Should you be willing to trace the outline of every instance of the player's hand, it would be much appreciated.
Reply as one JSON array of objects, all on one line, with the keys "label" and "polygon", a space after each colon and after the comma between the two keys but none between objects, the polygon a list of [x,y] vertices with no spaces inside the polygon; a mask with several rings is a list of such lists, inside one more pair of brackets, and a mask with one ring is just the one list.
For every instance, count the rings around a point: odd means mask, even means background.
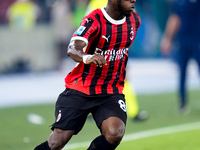
[{"label": "player's hand", "polygon": [[92,55],[86,59],[86,64],[90,64],[93,63],[98,67],[103,67],[104,63],[106,66],[106,61],[104,57],[102,55],[98,54],[94,54]]},{"label": "player's hand", "polygon": [[168,56],[170,53],[171,48],[171,44],[172,44],[170,40],[166,38],[163,38],[160,45],[160,48],[163,55]]}]

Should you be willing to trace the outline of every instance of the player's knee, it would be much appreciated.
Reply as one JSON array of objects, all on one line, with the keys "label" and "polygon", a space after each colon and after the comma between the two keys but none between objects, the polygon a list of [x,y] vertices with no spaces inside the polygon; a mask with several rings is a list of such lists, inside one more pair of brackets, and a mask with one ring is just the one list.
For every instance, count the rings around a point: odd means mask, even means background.
[{"label": "player's knee", "polygon": [[112,144],[118,145],[122,139],[125,131],[125,127],[121,125],[119,126],[110,126],[107,131],[105,135],[104,135],[108,141],[109,142]]},{"label": "player's knee", "polygon": [[73,131],[69,136],[67,132],[67,135],[66,132],[62,130],[58,129],[55,129],[54,131],[50,136],[48,140],[49,148],[50,146],[51,150],[53,150],[62,149],[69,140],[72,135]]},{"label": "player's knee", "polygon": [[56,139],[52,140],[48,140],[48,143],[51,150],[53,150],[62,149],[65,145],[66,144],[63,140],[59,139]]}]

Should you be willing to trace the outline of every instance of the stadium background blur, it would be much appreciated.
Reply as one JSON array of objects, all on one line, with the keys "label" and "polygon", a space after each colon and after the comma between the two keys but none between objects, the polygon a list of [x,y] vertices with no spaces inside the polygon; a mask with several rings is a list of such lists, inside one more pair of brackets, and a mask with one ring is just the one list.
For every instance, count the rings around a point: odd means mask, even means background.
[{"label": "stadium background blur", "polygon": [[[36,16],[27,28],[25,21],[30,15],[26,17],[25,12],[17,14],[17,10],[13,11],[9,14],[10,6],[17,0],[0,0],[0,48],[0,73],[5,74],[17,72],[38,71],[43,71],[58,68],[59,64],[57,64],[66,54],[61,47],[67,45],[69,39],[80,23],[83,16],[89,0],[61,0],[61,4],[57,4],[56,0],[32,0],[38,7],[37,18]],[[136,3],[137,13],[140,14],[142,20],[142,24],[135,41],[131,48],[129,55],[134,58],[162,58],[159,48],[159,45],[171,4],[170,0],[141,0]],[[65,45],[61,41],[65,41]],[[60,5],[59,8],[55,6]],[[20,9],[27,9],[21,7]]]},{"label": "stadium background blur", "polygon": [[[84,14],[89,0],[32,0],[34,3],[27,3],[27,5],[19,5],[11,7],[16,0],[0,0],[0,113],[0,126],[1,130],[0,141],[0,147],[11,150],[23,150],[32,149],[39,141],[43,141],[49,134],[49,130],[48,126],[52,123],[54,104],[59,93],[64,90],[64,79],[67,73],[75,66],[75,62],[66,56],[66,48],[72,34],[77,29]],[[172,55],[169,57],[163,57],[159,49],[161,39],[164,31],[166,22],[172,6],[173,0],[138,0],[136,3],[136,11],[141,17],[142,23],[135,40],[130,49],[128,67],[128,78],[133,85],[137,95],[139,104],[150,113],[150,119],[146,122],[141,124],[133,123],[129,123],[127,129],[127,133],[131,133],[168,126],[194,122],[198,121],[198,130],[199,128],[199,76],[196,64],[191,61],[188,70],[188,89],[196,91],[191,93],[191,102],[192,112],[187,116],[178,116],[173,114],[176,107],[177,99],[175,95],[177,91],[178,81],[177,69]],[[88,140],[97,133],[95,126],[88,122],[84,131],[80,134],[80,138],[75,139],[72,143]],[[191,147],[184,150],[199,148],[199,143],[196,137],[198,133],[193,134],[194,140],[189,140],[183,141],[183,144],[190,143],[194,143]],[[164,149],[171,150],[170,145],[168,140],[164,139],[162,142],[170,147],[159,149]],[[24,15],[28,7],[29,9],[29,15]],[[138,150],[143,145],[149,145],[139,143]],[[180,138],[175,138],[174,141],[181,140],[183,136]],[[172,149],[176,145],[180,146],[176,143],[171,145]],[[87,130],[90,130],[92,135],[88,135]],[[152,94],[162,94],[157,97]],[[195,129],[193,124],[191,128]],[[159,145],[156,142],[155,147]],[[16,11],[18,9],[24,11]],[[197,143],[193,142],[196,139]],[[137,142],[133,144],[137,145]]]},{"label": "stadium background blur", "polygon": [[[22,104],[44,102],[44,99],[56,99],[58,93],[64,89],[64,84],[63,80],[65,76],[75,64],[66,54],[66,49],[72,34],[78,27],[85,13],[89,0],[30,0],[1,0],[0,4],[0,87],[1,100],[0,101],[0,107],[8,106],[18,104]],[[175,91],[177,84],[177,72],[176,67],[172,61],[168,57],[163,57],[159,49],[167,18],[172,7],[173,0],[139,0],[136,4],[136,11],[141,16],[142,24],[137,34],[137,36],[129,52],[130,59],[128,65],[128,72],[129,80],[135,85],[136,94],[154,92],[158,92],[167,90]],[[189,87],[196,88],[200,86],[196,81],[198,77],[197,69],[195,64],[191,63],[189,70]],[[10,92],[15,93],[17,96],[11,96]],[[13,6],[14,2],[18,2],[18,4]],[[11,86],[15,88],[12,92]],[[32,92],[37,93],[32,96]]]}]

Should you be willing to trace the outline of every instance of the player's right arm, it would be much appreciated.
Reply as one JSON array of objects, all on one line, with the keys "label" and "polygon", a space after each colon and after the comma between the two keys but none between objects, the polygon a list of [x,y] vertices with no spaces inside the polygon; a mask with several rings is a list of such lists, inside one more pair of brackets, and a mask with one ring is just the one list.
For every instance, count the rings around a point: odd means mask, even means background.
[{"label": "player's right arm", "polygon": [[97,66],[102,67],[105,63],[106,65],[106,61],[104,57],[99,54],[95,54],[91,55],[87,54],[84,52],[83,51],[84,47],[86,47],[86,43],[84,41],[80,40],[72,40],[69,45],[68,48],[67,52],[68,56],[70,56],[74,61],[79,62],[84,62],[85,64],[89,64],[93,63]]},{"label": "player's right arm", "polygon": [[167,21],[167,23],[163,38],[161,41],[161,47],[160,47],[162,51],[162,52],[164,55],[168,55],[170,51],[172,43],[172,41],[174,37],[179,29],[181,22],[181,20],[179,16],[175,14],[171,14],[173,15],[170,15]]}]

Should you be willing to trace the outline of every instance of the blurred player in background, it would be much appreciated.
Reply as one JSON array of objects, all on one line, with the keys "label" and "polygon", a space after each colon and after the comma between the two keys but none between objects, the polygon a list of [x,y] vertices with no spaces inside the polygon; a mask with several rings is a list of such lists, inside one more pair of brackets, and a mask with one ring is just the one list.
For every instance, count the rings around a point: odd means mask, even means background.
[{"label": "blurred player in background", "polygon": [[68,0],[56,0],[52,8],[51,9],[51,14],[52,18],[51,22],[53,26],[54,32],[55,41],[56,55],[57,53],[56,69],[60,69],[61,65],[62,64],[64,59],[67,57],[66,54],[66,50],[68,45],[70,41],[71,36],[73,35],[73,31],[75,30],[73,23],[73,21],[69,22],[69,20],[71,20],[73,16],[72,9],[71,11],[70,5],[70,1]]},{"label": "blurred player in background", "polygon": [[187,68],[190,58],[194,58],[198,64],[199,70],[200,72],[200,1],[198,0],[178,0],[174,2],[174,8],[172,13],[169,17],[166,26],[165,32],[163,38],[161,42],[161,49],[164,55],[169,55],[170,50],[171,50],[174,37],[176,36],[176,40],[174,40],[176,43],[176,47],[178,55],[177,60],[179,67],[179,111],[182,112],[188,112],[189,110],[187,106],[188,103],[186,91],[186,86]]},{"label": "blurred player in background", "polygon": [[40,9],[38,5],[31,0],[18,0],[12,4],[9,8],[7,13],[8,15],[9,23],[10,27],[17,29],[29,30],[30,29],[35,25],[37,19],[39,18],[40,14]]},{"label": "blurred player in background", "polygon": [[135,121],[143,121],[147,119],[148,118],[148,114],[147,112],[143,110],[144,111],[140,111],[139,106],[137,100],[136,94],[134,89],[131,83],[126,80],[124,85],[124,89],[123,92],[125,96],[127,108],[127,113],[128,117],[132,118],[134,122]]},{"label": "blurred player in background", "polygon": [[[148,113],[145,111],[140,111],[139,108],[135,91],[133,87],[126,79],[125,81],[123,94],[124,92],[127,106],[127,113],[128,117],[133,118],[134,121],[142,121],[147,119],[148,117]],[[107,5],[108,0],[91,0],[88,5],[88,6],[86,10],[86,15],[88,14],[95,9],[101,8]]]},{"label": "blurred player in background", "polygon": [[79,28],[75,32],[69,45],[67,53],[77,64],[73,70],[66,76],[65,81],[66,90],[60,94],[56,103],[55,118],[55,122],[52,126],[52,133],[47,141],[37,146],[34,150],[59,150],[64,147],[74,134],[78,134],[84,125],[89,113],[92,113],[95,122],[101,133],[101,135],[94,139],[87,150],[113,150],[118,146],[124,135],[127,117],[125,100],[123,92],[124,85],[124,81],[126,74],[126,66],[128,58],[128,51],[130,46],[134,40],[141,23],[139,15],[133,12],[136,0],[108,0],[107,6],[93,11],[83,19]]}]

